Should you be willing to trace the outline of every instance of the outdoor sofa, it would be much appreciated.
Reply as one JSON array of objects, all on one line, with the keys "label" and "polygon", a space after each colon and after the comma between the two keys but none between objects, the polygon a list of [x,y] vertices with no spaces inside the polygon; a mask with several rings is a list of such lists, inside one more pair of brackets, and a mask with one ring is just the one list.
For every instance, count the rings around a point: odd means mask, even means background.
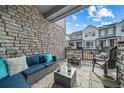
[{"label": "outdoor sofa", "polygon": [[28,67],[27,69],[21,72],[11,76],[8,76],[0,80],[0,88],[30,88],[30,85],[34,84],[36,82],[46,75],[47,74],[56,69],[57,66],[56,61],[56,57],[54,56],[52,56],[53,60],[50,62],[45,62],[44,55],[31,55],[33,56],[28,56],[27,55],[26,60]]}]

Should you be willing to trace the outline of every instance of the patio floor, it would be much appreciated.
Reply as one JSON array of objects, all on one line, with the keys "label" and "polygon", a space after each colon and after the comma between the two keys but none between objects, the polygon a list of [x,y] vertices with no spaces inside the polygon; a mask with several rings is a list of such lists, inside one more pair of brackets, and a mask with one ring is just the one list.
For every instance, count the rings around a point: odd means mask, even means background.
[{"label": "patio floor", "polygon": [[[104,87],[102,82],[103,74],[103,70],[98,66],[95,67],[95,72],[90,71],[92,70],[92,62],[90,61],[82,61],[80,67],[75,65],[72,66],[77,69],[77,79],[73,86],[73,88],[102,88]],[[54,83],[54,71],[52,72],[51,73],[47,75],[43,78],[31,86],[34,88],[63,88],[63,86],[59,84]],[[67,65],[67,61],[65,58],[64,60],[58,61],[60,65]]]}]

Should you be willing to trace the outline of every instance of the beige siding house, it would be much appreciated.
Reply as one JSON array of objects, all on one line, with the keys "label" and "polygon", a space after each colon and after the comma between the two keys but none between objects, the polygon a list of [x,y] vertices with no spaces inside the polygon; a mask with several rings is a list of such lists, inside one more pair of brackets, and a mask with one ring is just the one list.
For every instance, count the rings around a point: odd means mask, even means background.
[{"label": "beige siding house", "polygon": [[82,36],[82,31],[76,31],[78,32],[74,32],[69,35],[69,46],[74,49],[81,49],[82,47],[82,41],[83,43]]},{"label": "beige siding house", "polygon": [[94,49],[97,48],[98,44],[99,33],[98,32],[98,28],[94,26],[90,25],[89,26],[85,28],[82,32],[82,36],[84,41],[83,47],[86,48]]}]

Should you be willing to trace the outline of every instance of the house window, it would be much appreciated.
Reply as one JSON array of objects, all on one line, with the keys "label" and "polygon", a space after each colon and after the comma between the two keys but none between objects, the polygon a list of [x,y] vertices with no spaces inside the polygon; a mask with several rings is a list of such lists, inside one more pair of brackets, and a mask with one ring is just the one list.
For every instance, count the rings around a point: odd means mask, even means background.
[{"label": "house window", "polygon": [[74,47],[74,43],[69,43],[69,46]]},{"label": "house window", "polygon": [[76,35],[76,39],[80,39],[80,38],[79,34],[77,37]]},{"label": "house window", "polygon": [[95,36],[95,32],[92,32],[92,36]]},{"label": "house window", "polygon": [[90,42],[86,42],[86,46],[90,46]]},{"label": "house window", "polygon": [[80,35],[79,34],[78,39],[82,39]]},{"label": "house window", "polygon": [[93,48],[93,42],[86,42],[86,47],[89,48]]},{"label": "house window", "polygon": [[105,30],[101,30],[100,33],[101,31],[101,36],[104,36],[105,34]]},{"label": "house window", "polygon": [[85,35],[85,37],[88,37],[88,35]]},{"label": "house window", "polygon": [[70,36],[70,40],[74,40],[74,36]]},{"label": "house window", "polygon": [[72,40],[76,39],[75,38],[75,36],[72,36]]},{"label": "house window", "polygon": [[112,28],[108,28],[108,35],[114,34],[113,33],[114,29]]},{"label": "house window", "polygon": [[121,27],[121,32],[124,32],[124,26]]}]

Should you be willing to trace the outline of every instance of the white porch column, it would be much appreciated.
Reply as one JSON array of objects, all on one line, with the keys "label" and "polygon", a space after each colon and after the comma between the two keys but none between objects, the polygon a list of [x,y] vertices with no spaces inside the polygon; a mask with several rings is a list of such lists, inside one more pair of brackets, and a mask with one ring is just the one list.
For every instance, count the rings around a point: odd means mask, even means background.
[{"label": "white porch column", "polygon": [[106,39],[106,46],[109,46],[109,41],[110,40]]},{"label": "white porch column", "polygon": [[93,47],[95,50],[96,46],[95,40],[94,39]]},{"label": "white porch column", "polygon": [[74,42],[74,49],[78,48],[76,46],[76,42]]},{"label": "white porch column", "polygon": [[84,49],[84,43],[85,43],[82,39],[82,46]]}]

